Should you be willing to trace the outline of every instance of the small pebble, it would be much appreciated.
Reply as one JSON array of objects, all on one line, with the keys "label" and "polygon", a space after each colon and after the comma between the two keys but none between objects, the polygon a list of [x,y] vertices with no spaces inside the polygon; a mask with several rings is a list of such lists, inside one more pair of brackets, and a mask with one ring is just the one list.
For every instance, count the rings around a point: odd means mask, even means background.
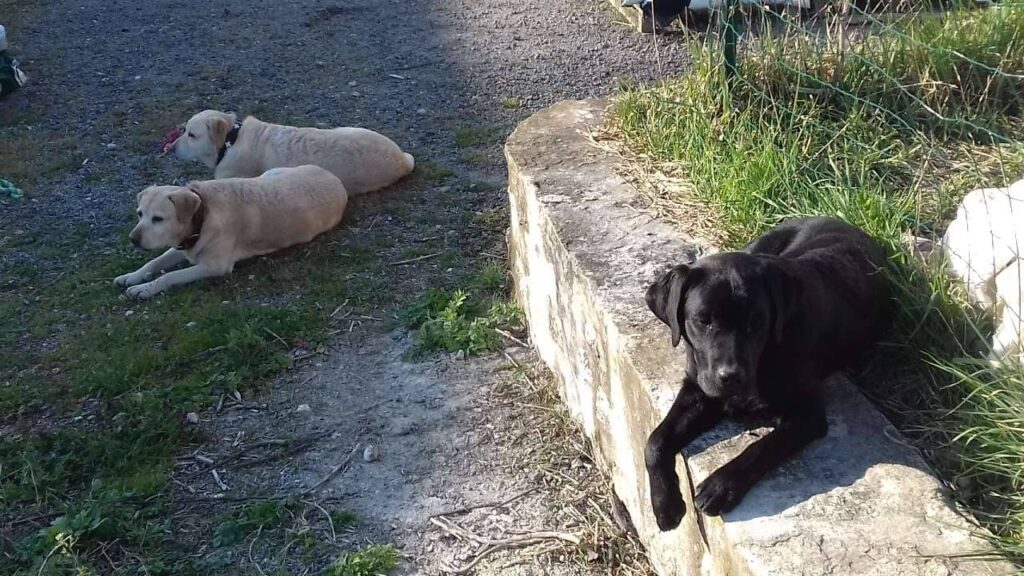
[{"label": "small pebble", "polygon": [[191,329],[193,328],[198,324],[194,321],[190,321],[192,322],[188,322],[185,326],[186,329]]},{"label": "small pebble", "polygon": [[461,361],[465,359],[466,355],[464,350],[458,350],[453,356],[454,360]]},{"label": "small pebble", "polygon": [[112,142],[105,145],[108,150],[114,150],[118,148],[117,144],[116,144]]},{"label": "small pebble", "polygon": [[380,456],[379,450],[373,445],[370,445],[365,448],[363,452],[363,457],[364,461],[369,463],[379,460]]},{"label": "small pebble", "polygon": [[134,310],[126,310],[124,316],[127,317],[134,315]]},{"label": "small pebble", "polygon": [[357,82],[355,81],[350,81],[349,83],[348,81],[348,86],[353,87],[357,85]]},{"label": "small pebble", "polygon": [[186,421],[190,424],[198,424],[200,421],[199,415],[194,412],[190,412],[186,414]]},{"label": "small pebble", "polygon": [[428,111],[424,108],[421,108],[417,110],[417,113],[421,115],[425,115],[427,112]]},{"label": "small pebble", "polygon": [[360,97],[361,95],[361,93],[357,91],[354,91],[350,94],[354,97]]},{"label": "small pebble", "polygon": [[310,413],[311,411],[311,407],[307,404],[300,404],[295,410],[296,413]]}]

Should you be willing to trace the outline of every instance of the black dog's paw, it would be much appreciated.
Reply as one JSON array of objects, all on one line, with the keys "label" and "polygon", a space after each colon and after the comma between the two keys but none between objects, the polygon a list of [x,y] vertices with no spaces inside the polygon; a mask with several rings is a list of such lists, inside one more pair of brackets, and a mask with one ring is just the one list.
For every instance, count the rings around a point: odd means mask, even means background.
[{"label": "black dog's paw", "polygon": [[716,516],[731,511],[743,498],[746,491],[741,484],[734,479],[730,474],[716,471],[697,487],[694,502],[699,509],[709,516]]},{"label": "black dog's paw", "polygon": [[666,498],[662,499],[654,505],[654,510],[656,521],[660,530],[664,532],[675,529],[680,523],[686,512],[686,506],[681,497],[677,496],[676,498]]}]

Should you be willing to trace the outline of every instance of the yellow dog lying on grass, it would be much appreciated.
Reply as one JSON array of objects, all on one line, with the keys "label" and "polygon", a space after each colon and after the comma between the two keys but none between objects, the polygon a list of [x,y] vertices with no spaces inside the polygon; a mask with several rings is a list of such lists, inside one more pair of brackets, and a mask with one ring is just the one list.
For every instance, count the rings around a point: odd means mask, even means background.
[{"label": "yellow dog lying on grass", "polygon": [[[340,180],[325,169],[311,165],[290,168],[275,168],[256,178],[235,178],[195,182],[182,186],[152,186],[142,191],[137,198],[139,221],[130,234],[131,242],[144,250],[154,250],[170,246],[166,252],[134,272],[117,277],[114,284],[127,288],[126,294],[131,298],[148,299],[171,287],[206,278],[228,275],[238,261],[309,241],[339,224],[347,207],[348,193]],[[192,263],[190,267],[161,274],[186,260]]]}]

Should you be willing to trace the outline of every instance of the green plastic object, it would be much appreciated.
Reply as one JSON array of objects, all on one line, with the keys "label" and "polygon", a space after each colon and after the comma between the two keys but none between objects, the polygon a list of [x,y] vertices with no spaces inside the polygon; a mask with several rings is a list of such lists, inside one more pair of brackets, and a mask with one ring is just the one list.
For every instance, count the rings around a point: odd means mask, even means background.
[{"label": "green plastic object", "polygon": [[8,196],[13,199],[20,199],[24,197],[24,192],[13,183],[7,179],[0,178],[0,195]]}]

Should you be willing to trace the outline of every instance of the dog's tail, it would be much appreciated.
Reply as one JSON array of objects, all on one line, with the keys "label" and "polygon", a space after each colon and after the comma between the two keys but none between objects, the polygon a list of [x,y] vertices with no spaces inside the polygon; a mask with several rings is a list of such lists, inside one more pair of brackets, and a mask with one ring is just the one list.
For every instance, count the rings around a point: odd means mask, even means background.
[{"label": "dog's tail", "polygon": [[406,161],[407,167],[407,173],[411,173],[415,166],[415,159],[411,154],[407,153],[402,153]]}]

